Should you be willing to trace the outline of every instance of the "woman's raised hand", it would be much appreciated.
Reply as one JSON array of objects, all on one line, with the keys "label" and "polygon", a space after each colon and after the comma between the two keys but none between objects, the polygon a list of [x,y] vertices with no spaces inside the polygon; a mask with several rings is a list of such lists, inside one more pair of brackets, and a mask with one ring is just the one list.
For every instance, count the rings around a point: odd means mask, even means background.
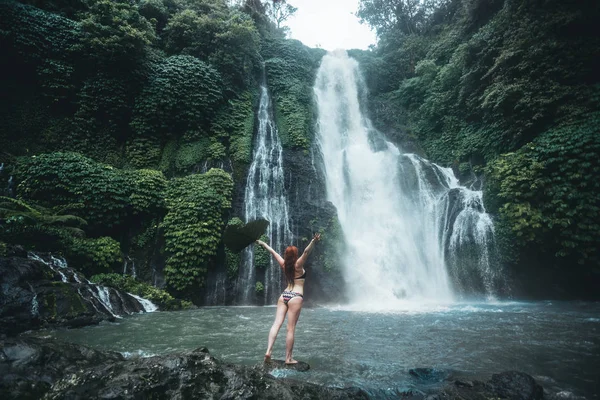
[{"label": "woman's raised hand", "polygon": [[320,241],[321,237],[321,234],[319,233],[315,233],[315,236],[314,234],[313,240],[318,241]]}]

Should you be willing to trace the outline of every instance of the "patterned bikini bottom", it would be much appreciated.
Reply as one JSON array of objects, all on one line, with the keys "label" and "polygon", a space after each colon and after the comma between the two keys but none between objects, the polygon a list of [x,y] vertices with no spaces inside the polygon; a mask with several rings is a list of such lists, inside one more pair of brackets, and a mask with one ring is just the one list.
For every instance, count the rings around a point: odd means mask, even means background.
[{"label": "patterned bikini bottom", "polygon": [[284,304],[287,305],[290,300],[295,297],[298,297],[303,298],[303,295],[299,293],[291,291],[287,291],[287,290],[282,293],[283,299]]}]

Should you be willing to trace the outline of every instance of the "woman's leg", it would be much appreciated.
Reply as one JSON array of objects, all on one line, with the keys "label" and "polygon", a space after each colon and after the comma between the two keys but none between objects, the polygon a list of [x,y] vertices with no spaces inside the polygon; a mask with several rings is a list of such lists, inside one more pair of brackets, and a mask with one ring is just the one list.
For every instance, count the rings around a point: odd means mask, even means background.
[{"label": "woman's leg", "polygon": [[303,298],[298,296],[291,299],[288,303],[288,320],[287,325],[286,348],[286,355],[285,364],[294,364],[298,362],[292,358],[292,355],[294,343],[295,328],[299,317],[303,302]]},{"label": "woman's leg", "polygon": [[270,330],[268,338],[268,345],[267,350],[265,356],[265,362],[270,361],[273,347],[278,333],[283,323],[288,307],[284,304],[282,295],[278,300],[275,320]]}]

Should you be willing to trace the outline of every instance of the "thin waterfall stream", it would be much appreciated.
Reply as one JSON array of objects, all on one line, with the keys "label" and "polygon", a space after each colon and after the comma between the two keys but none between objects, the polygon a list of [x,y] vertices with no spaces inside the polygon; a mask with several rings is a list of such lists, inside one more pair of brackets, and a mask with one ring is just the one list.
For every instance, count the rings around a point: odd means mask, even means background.
[{"label": "thin waterfall stream", "polygon": [[451,169],[441,167],[414,154],[403,153],[397,146],[389,142],[375,129],[362,111],[359,95],[366,91],[359,72],[358,63],[343,51],[337,51],[324,56],[316,78],[314,89],[318,110],[317,144],[322,156],[328,199],[337,207],[339,220],[348,244],[344,274],[351,303],[361,309],[395,308],[407,302],[422,301],[438,303],[451,302],[465,295],[479,294],[493,299],[502,277],[491,264],[490,255],[493,251],[493,223],[483,206],[481,191],[474,191],[461,186]]},{"label": "thin waterfall stream", "polygon": [[[276,127],[272,115],[272,107],[267,87],[263,85],[260,90],[261,94],[258,115],[258,128],[254,147],[253,160],[249,170],[244,199],[245,210],[244,217],[246,222],[259,218],[263,218],[271,222],[266,232],[268,242],[276,251],[282,252],[287,244],[291,244],[292,234],[290,227],[288,203],[284,185],[283,152]],[[254,253],[253,245],[243,250],[238,282],[238,303],[243,304],[252,304],[257,295],[255,291],[255,282],[262,282],[264,289],[263,294],[264,304],[275,304],[280,293],[282,281],[282,272],[271,256],[269,266],[263,270],[258,270],[253,263]]]}]

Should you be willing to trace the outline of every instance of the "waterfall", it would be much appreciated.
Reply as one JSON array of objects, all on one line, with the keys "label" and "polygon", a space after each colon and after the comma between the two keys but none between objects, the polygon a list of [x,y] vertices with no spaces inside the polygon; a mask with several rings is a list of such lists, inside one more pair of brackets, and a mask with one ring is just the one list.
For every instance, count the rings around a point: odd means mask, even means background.
[{"label": "waterfall", "polygon": [[[272,116],[272,107],[267,88],[264,84],[261,88],[261,93],[258,114],[258,127],[253,156],[253,160],[249,170],[244,198],[246,222],[259,218],[264,218],[271,222],[266,233],[270,247],[281,253],[287,245],[291,243],[292,235],[289,223],[288,205],[284,185],[284,178],[282,148]],[[282,271],[272,258],[269,267],[264,271],[257,271],[253,263],[253,245],[243,250],[238,282],[238,299],[240,303],[247,304],[252,303],[255,296],[254,282],[261,281],[265,287],[263,295],[265,304],[271,304],[276,301],[282,289]]]},{"label": "waterfall", "polygon": [[326,182],[328,199],[337,207],[339,220],[348,244],[344,272],[350,301],[359,307],[376,308],[391,308],[408,301],[450,302],[462,295],[460,279],[466,275],[456,269],[471,269],[463,266],[460,257],[465,247],[477,247],[476,268],[483,282],[484,294],[489,294],[494,290],[489,247],[493,241],[493,225],[481,202],[481,193],[460,186],[451,169],[438,166],[414,154],[405,154],[396,146],[389,142],[375,129],[361,110],[360,95],[365,89],[358,70],[358,63],[342,50],[324,56],[318,72],[314,88],[318,109],[318,124],[317,145],[321,153]]}]

